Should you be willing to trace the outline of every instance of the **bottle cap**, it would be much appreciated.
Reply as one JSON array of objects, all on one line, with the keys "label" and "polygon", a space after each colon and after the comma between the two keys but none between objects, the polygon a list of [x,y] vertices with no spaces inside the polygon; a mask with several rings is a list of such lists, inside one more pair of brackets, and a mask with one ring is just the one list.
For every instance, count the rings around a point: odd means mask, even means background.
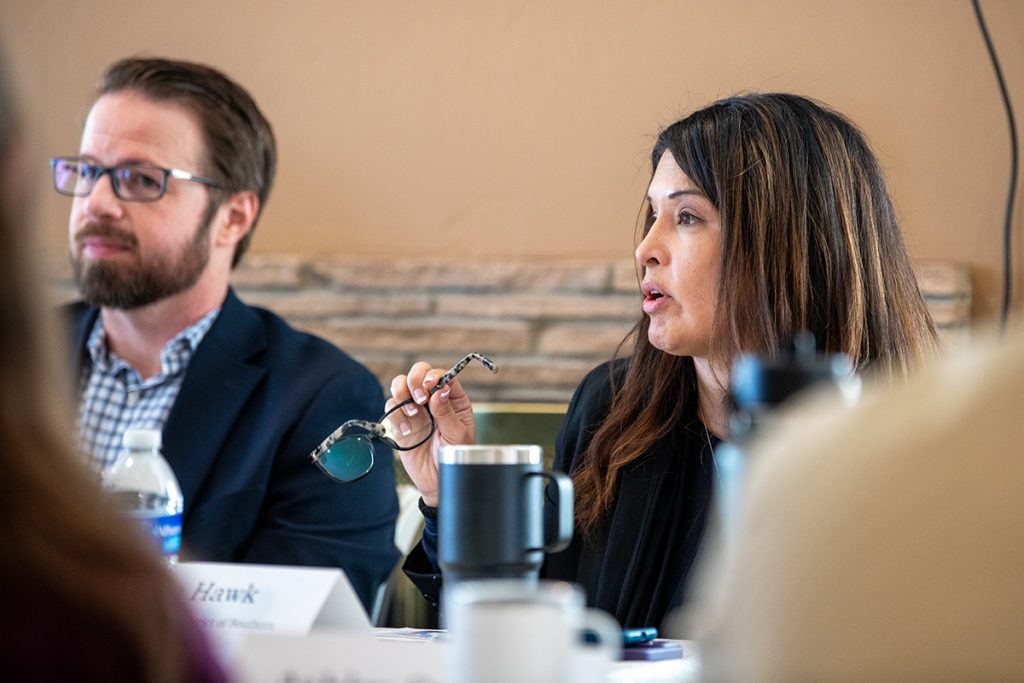
[{"label": "bottle cap", "polygon": [[828,381],[846,393],[844,384],[854,382],[859,390],[859,384],[852,361],[844,354],[822,354],[817,351],[814,336],[806,332],[797,334],[789,348],[782,349],[780,353],[767,356],[740,355],[733,364],[731,380],[731,397],[736,408],[743,410],[777,406],[798,392],[810,386]]},{"label": "bottle cap", "polygon": [[162,442],[160,430],[153,429],[133,428],[128,428],[123,435],[123,444],[125,448],[132,449],[157,449],[161,447]]}]

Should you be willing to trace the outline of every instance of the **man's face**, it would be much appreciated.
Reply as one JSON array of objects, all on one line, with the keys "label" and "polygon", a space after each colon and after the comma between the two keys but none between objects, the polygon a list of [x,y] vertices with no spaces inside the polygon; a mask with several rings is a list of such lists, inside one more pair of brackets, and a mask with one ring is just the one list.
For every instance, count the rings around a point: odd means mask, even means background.
[{"label": "man's face", "polygon": [[[155,202],[124,202],[114,194],[109,174],[101,177],[89,196],[74,198],[69,221],[69,252],[81,296],[92,305],[124,309],[141,307],[187,290],[196,283],[208,265],[210,250],[210,227],[215,211],[205,185],[169,178],[165,195]],[[203,142],[199,123],[191,112],[175,104],[154,102],[133,91],[122,91],[101,96],[90,111],[82,136],[80,156],[105,167],[135,161],[202,174]]]}]

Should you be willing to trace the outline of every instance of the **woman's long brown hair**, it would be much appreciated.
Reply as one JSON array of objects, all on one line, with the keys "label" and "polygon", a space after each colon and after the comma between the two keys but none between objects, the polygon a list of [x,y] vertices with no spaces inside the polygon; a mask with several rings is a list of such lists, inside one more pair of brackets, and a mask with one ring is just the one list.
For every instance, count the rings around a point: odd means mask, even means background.
[{"label": "woman's long brown hair", "polygon": [[147,681],[181,681],[186,658],[185,634],[194,627],[182,601],[180,591],[154,551],[150,553],[137,529],[105,506],[96,478],[88,473],[72,447],[73,424],[70,407],[71,388],[53,345],[65,336],[44,312],[50,312],[33,264],[24,212],[26,203],[16,184],[22,175],[12,108],[0,61],[0,245],[0,399],[0,575],[12,586],[32,585],[55,596],[74,610],[94,616],[96,623],[112,625],[122,636],[110,656],[137,662]]},{"label": "woman's long brown hair", "polygon": [[[899,379],[937,352],[937,336],[916,280],[880,166],[862,133],[842,115],[808,98],[789,94],[744,94],[717,102],[669,126],[660,135],[651,154],[652,172],[665,151],[670,151],[680,168],[708,196],[721,214],[722,250],[712,342],[707,354],[714,367],[725,368],[739,353],[773,353],[802,330],[812,331],[822,352],[846,352],[859,370]],[[585,534],[591,532],[613,506],[619,473],[674,428],[698,396],[693,360],[656,350],[647,339],[648,318],[644,315],[626,339],[634,346],[625,379],[615,390],[609,412],[595,433],[572,477],[576,490],[577,527]],[[651,214],[648,206],[643,233],[651,227]]]}]

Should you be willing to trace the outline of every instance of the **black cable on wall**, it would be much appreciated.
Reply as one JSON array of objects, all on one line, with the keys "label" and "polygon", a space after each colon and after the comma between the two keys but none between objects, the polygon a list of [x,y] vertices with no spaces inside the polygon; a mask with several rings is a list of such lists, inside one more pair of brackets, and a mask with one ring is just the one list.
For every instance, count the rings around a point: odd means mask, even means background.
[{"label": "black cable on wall", "polygon": [[986,26],[978,0],[971,0],[979,27],[990,57],[1000,89],[1008,120],[1011,142],[1011,167],[1010,180],[1005,212],[1003,242],[1004,272],[1002,309],[1000,319],[1000,330],[1005,330],[1011,306],[1013,271],[1012,234],[1012,220],[1018,173],[1018,149],[1017,134],[1014,113],[1000,65]]}]

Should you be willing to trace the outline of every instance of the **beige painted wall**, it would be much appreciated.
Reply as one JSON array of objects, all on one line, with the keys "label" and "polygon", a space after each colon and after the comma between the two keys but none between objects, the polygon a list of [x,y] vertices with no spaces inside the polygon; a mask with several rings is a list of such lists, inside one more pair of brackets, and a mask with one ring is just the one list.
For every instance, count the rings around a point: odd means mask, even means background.
[{"label": "beige painted wall", "polygon": [[[571,257],[612,257],[631,253],[634,223],[648,172],[647,152],[658,128],[712,99],[746,89],[795,91],[827,101],[860,123],[871,139],[890,178],[914,258],[964,261],[973,268],[976,318],[989,319],[999,307],[1003,210],[1010,163],[1007,128],[996,84],[968,0],[637,0],[632,2],[536,1],[476,2],[451,0],[372,2],[313,0],[291,2],[190,0],[150,4],[112,0],[0,0],[0,35],[30,122],[39,202],[36,223],[48,250],[63,249],[67,204],[49,191],[45,157],[73,153],[96,78],[106,64],[127,54],[167,55],[211,62],[248,86],[275,125],[282,157],[278,181],[254,244],[254,251],[386,255],[453,255],[470,260],[529,255],[554,261]],[[982,0],[1024,130],[1024,1]],[[1017,279],[1020,283],[1021,217],[1015,216]]]}]

